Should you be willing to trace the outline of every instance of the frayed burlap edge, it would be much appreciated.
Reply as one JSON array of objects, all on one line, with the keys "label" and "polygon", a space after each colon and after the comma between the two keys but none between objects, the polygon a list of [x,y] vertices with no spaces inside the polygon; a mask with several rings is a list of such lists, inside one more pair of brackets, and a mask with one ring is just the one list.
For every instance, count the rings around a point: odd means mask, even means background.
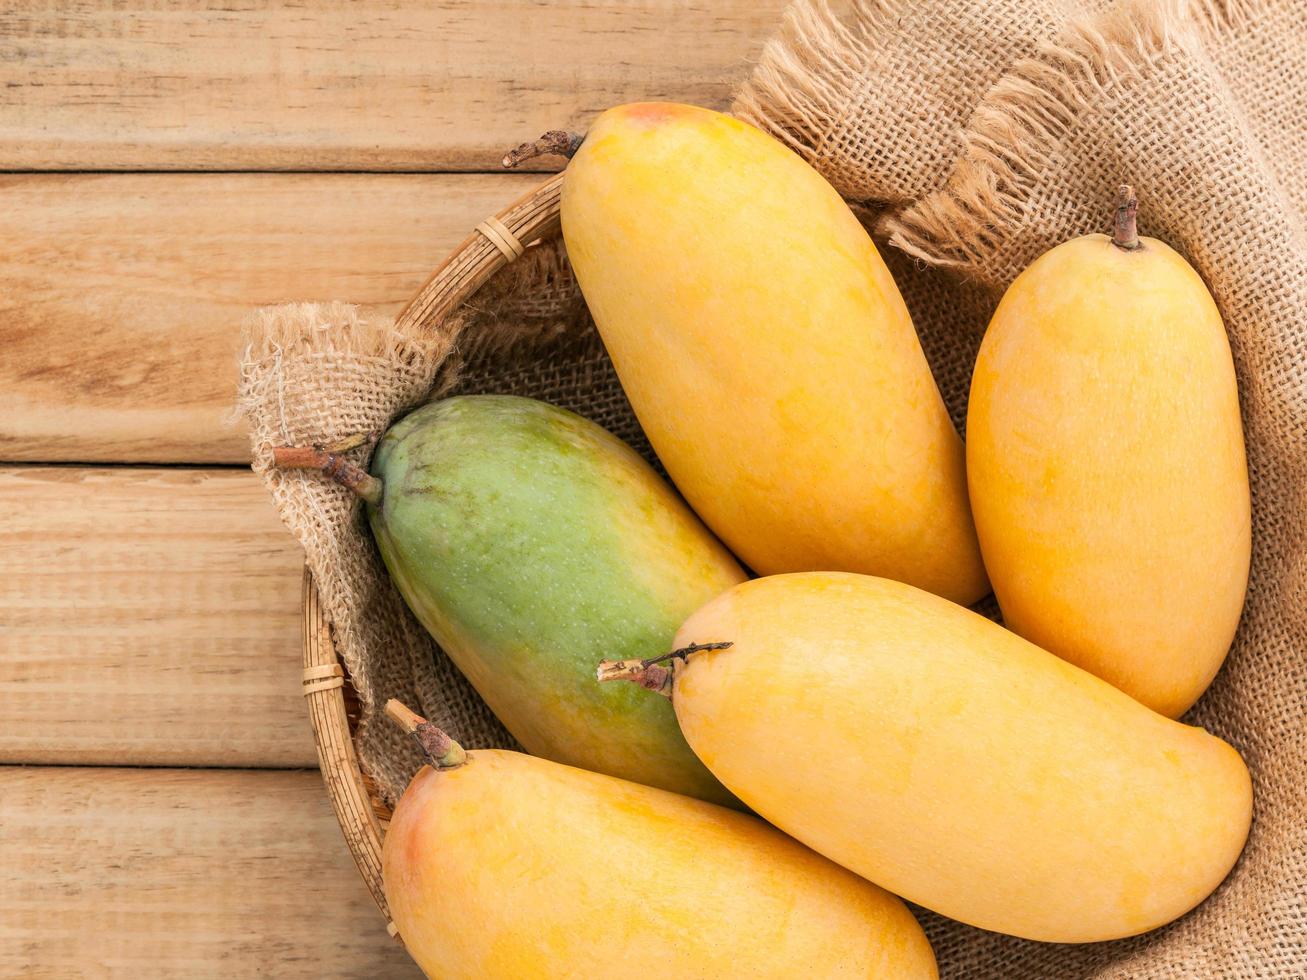
[{"label": "frayed burlap edge", "polygon": [[[258,310],[245,323],[237,407],[250,423],[254,471],[261,477],[283,522],[301,543],[332,630],[334,643],[363,709],[355,742],[362,768],[375,778],[384,798],[394,802],[421,761],[415,746],[394,727],[377,719],[377,708],[389,697],[401,698],[472,744],[512,744],[506,734],[460,674],[414,620],[389,582],[364,521],[361,505],[350,492],[313,472],[285,471],[272,467],[271,450],[276,445],[328,444],[358,433],[381,433],[395,416],[425,399],[436,374],[466,323],[456,316],[416,337],[400,334],[390,317],[370,317],[343,303],[302,303]],[[366,465],[367,447],[355,451],[356,462]]]},{"label": "frayed burlap edge", "polygon": [[1050,151],[1107,83],[1118,80],[1121,74],[1139,71],[1139,62],[1161,55],[1174,41],[1173,30],[1178,3],[1172,0],[1121,9],[1090,24],[1074,25],[1062,41],[1042,46],[1039,57],[1018,65],[991,90],[974,114],[966,134],[966,150],[946,188],[900,212],[882,216],[876,233],[907,253],[934,266],[957,267],[977,265],[1002,247],[1009,236],[1018,234],[1028,188],[1050,163]]},{"label": "frayed burlap edge", "polygon": [[1107,13],[1070,26],[1058,42],[1042,44],[1036,57],[1019,62],[987,94],[971,118],[964,135],[964,152],[946,186],[905,208],[882,215],[873,230],[877,237],[934,267],[976,269],[1020,232],[1030,188],[1051,163],[1051,151],[1105,88],[1142,75],[1148,63],[1179,51],[1201,58],[1200,40],[1219,40],[1219,31],[1244,24],[1255,18],[1259,0],[1127,0]]},{"label": "frayed burlap edge", "polygon": [[[294,303],[255,311],[245,322],[236,410],[249,421],[254,471],[261,477],[284,524],[301,543],[339,654],[363,709],[354,740],[363,770],[375,778],[384,799],[393,804],[422,761],[411,740],[376,715],[386,699],[394,697],[414,706],[469,747],[515,747],[515,743],[463,676],[415,620],[390,582],[366,524],[362,505],[346,490],[315,472],[283,471],[271,466],[274,445],[326,445],[360,433],[381,434],[400,415],[423,402],[456,389],[466,366],[502,362],[508,367],[586,326],[586,311],[559,237],[535,243],[442,321],[400,330],[397,320],[341,303]],[[366,466],[368,448],[353,451],[353,461]]]},{"label": "frayed burlap edge", "polygon": [[[416,343],[397,334],[389,317],[369,318],[356,306],[340,302],[302,302],[258,309],[243,324],[237,409],[252,425],[253,470],[263,478],[288,529],[300,540],[310,531],[303,512],[283,507],[280,502],[293,487],[323,489],[354,507],[348,490],[343,495],[314,473],[283,471],[272,466],[273,446],[332,442],[372,429],[334,422],[334,407],[326,404],[321,411],[295,417],[291,405],[304,391],[289,391],[284,365],[309,357],[330,362],[338,356],[361,360],[386,374],[428,374],[427,365],[437,366],[452,347],[459,327]],[[360,652],[348,631],[338,629],[337,643],[358,695],[367,704],[373,699],[368,676],[361,670]],[[419,381],[394,400],[401,409],[420,400],[429,385]],[[330,568],[312,568],[319,583],[329,582]],[[276,409],[269,415],[262,410],[274,400]],[[303,434],[306,428],[314,430],[309,438]]]},{"label": "frayed burlap edge", "polygon": [[868,0],[855,6],[846,17],[837,14],[826,0],[789,5],[777,35],[767,42],[752,73],[737,93],[731,113],[783,141],[819,169],[825,138],[839,131],[839,123],[856,94],[873,50],[864,39],[897,30],[897,22],[907,4],[899,0]]}]

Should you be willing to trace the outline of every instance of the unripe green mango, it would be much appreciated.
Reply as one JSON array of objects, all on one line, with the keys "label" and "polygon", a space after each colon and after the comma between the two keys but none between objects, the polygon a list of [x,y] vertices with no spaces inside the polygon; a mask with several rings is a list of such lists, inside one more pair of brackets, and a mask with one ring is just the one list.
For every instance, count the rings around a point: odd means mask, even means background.
[{"label": "unripe green mango", "polygon": [[527,751],[552,760],[720,803],[737,803],[689,750],[668,702],[631,687],[594,684],[595,666],[606,657],[653,657],[666,652],[681,622],[700,605],[746,578],[737,563],[654,470],[621,440],[574,413],[534,400],[513,396],[481,395],[450,398],[421,407],[393,426],[377,445],[370,472],[382,482],[380,502],[367,506],[371,527],[390,575],[410,608]]}]

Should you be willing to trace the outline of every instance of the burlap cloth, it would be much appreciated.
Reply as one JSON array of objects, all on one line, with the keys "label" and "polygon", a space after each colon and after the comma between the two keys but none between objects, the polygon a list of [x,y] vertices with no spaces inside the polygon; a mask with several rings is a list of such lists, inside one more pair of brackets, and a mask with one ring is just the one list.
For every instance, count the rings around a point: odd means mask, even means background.
[{"label": "burlap cloth", "polygon": [[[947,978],[1307,977],[1307,669],[1307,5],[1285,1],[869,0],[833,11],[820,0],[798,0],[740,94],[734,111],[802,152],[857,207],[873,231],[904,293],[953,417],[962,427],[970,368],[983,328],[1002,289],[1036,256],[1070,236],[1105,229],[1117,184],[1130,181],[1141,199],[1140,228],[1184,252],[1212,288],[1229,330],[1240,382],[1254,504],[1253,562],[1247,608],[1233,651],[1216,682],[1188,717],[1238,746],[1255,775],[1256,805],[1252,835],[1240,865],[1216,894],[1178,924],[1136,939],[1080,946],[1038,944],[982,932],[919,910]],[[285,521],[303,545],[365,712],[357,739],[362,763],[392,799],[418,763],[409,744],[371,714],[389,696],[407,699],[471,746],[512,744],[480,700],[411,618],[387,580],[349,493],[310,474],[277,472],[268,466],[271,445],[329,441],[376,428],[426,398],[455,391],[502,391],[536,396],[582,412],[651,455],[590,324],[557,241],[532,248],[451,318],[410,337],[341,305],[283,307],[259,313],[243,357],[240,403],[251,423],[254,458]]]}]

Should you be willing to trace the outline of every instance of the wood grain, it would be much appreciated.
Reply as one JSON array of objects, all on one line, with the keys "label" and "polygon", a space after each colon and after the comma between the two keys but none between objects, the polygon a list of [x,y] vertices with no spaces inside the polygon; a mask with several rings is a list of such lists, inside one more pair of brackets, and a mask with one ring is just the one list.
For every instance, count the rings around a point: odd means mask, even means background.
[{"label": "wood grain", "polygon": [[0,580],[0,762],[220,766],[316,766],[316,756],[301,690],[300,589],[303,554],[278,520],[257,478],[250,472],[176,469],[45,467],[4,467],[0,469],[0,556],[7,572]]},{"label": "wood grain", "polygon": [[723,108],[764,38],[774,30],[785,0],[511,0],[411,2],[407,0],[266,2],[73,0],[0,5],[0,169],[235,169],[447,171],[496,169],[505,150],[550,128],[583,128],[594,115],[611,105],[634,100],[674,100]]},{"label": "wood grain", "polygon": [[418,970],[391,938],[344,846],[317,773],[280,772],[0,767],[0,863],[5,877],[0,899],[0,971],[9,976],[64,978],[141,977],[420,977]]},{"label": "wood grain", "polygon": [[[244,431],[229,422],[240,321],[256,306],[296,299],[340,299],[395,312],[477,222],[526,190],[539,178],[450,172],[496,171],[504,149],[551,127],[582,128],[606,106],[636,99],[670,99],[722,107],[787,0],[348,1],[344,0],[41,0],[0,5],[0,170],[44,172],[0,176],[0,391],[0,460],[220,463],[247,459]],[[251,473],[229,469],[0,466],[0,762],[61,764],[0,769],[0,974],[50,978],[124,976],[417,977],[416,968],[391,940],[342,839],[317,772],[83,768],[94,766],[315,766],[316,758],[299,681],[301,556]],[[373,173],[54,173],[50,171],[369,171]]]},{"label": "wood grain", "polygon": [[23,461],[243,462],[249,458],[245,432],[231,421],[241,321],[257,306],[301,299],[339,299],[397,313],[434,269],[479,222],[540,182],[540,176],[400,175],[153,174],[149,175],[13,175],[0,178],[0,242],[0,386],[6,402],[0,417],[0,460]]}]

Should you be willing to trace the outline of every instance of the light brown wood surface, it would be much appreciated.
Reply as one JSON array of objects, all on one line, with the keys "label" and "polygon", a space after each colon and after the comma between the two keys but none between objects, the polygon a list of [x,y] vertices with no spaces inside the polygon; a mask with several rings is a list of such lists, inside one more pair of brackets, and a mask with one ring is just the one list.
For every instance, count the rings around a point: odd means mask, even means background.
[{"label": "light brown wood surface", "polygon": [[418,973],[392,940],[347,850],[316,771],[316,757],[300,683],[300,553],[247,468],[247,447],[242,427],[230,422],[240,321],[258,306],[294,299],[339,299],[395,313],[470,229],[542,178],[498,172],[504,150],[551,127],[584,128],[598,111],[625,100],[670,99],[723,107],[787,0],[253,0],[0,2],[0,172],[0,228],[0,463],[0,476],[0,764],[0,788],[0,977],[413,977]]},{"label": "light brown wood surface", "polygon": [[6,573],[0,577],[0,762],[83,764],[219,766],[317,766],[300,683],[301,638],[299,612],[302,552],[279,522],[257,478],[250,471],[133,468],[3,467],[0,471],[0,548]]},{"label": "light brown wood surface", "polygon": [[338,299],[396,313],[448,253],[483,219],[544,179],[541,175],[218,174],[40,175],[0,176],[0,351],[0,389],[6,397],[0,417],[0,461],[244,462],[249,459],[245,432],[231,420],[241,322],[257,306],[303,299]]},{"label": "light brown wood surface", "polygon": [[70,3],[7,3],[0,7],[0,166],[9,169],[358,169],[434,171],[496,169],[505,148],[551,128],[578,128],[609,105],[639,99],[686,101],[721,108],[774,24],[785,0],[479,0],[397,0],[231,3],[227,0],[187,0],[177,3],[76,0]]},{"label": "light brown wood surface", "polygon": [[392,941],[345,848],[316,772],[42,767],[0,769],[0,975],[51,978],[157,977],[396,978],[421,977],[400,946]]}]

